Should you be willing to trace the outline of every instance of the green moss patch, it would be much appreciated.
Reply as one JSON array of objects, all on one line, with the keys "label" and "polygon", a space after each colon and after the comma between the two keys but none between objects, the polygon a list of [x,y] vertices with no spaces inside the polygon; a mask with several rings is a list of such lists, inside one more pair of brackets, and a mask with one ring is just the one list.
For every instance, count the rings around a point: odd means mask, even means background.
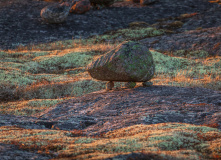
[{"label": "green moss patch", "polygon": [[[35,97],[26,96],[27,94],[23,91],[31,91],[28,89],[33,88],[33,91],[37,91],[37,86],[47,85],[43,89],[44,91],[44,98],[50,97],[51,99],[52,89],[54,93],[58,88],[52,88],[48,91],[44,90],[44,89],[48,87],[48,84],[61,82],[72,81],[76,81],[77,77],[73,76],[68,76],[68,72],[64,71],[70,68],[70,69],[74,69],[80,67],[84,67],[91,61],[93,57],[88,53],[83,52],[63,51],[56,51],[52,52],[48,51],[25,51],[21,52],[0,52],[0,80],[1,78],[0,87],[0,92],[1,94],[0,99],[4,101],[13,100],[26,97],[27,99],[40,98],[40,97],[35,96],[42,92],[31,94]],[[63,95],[71,95],[70,89],[64,93],[57,94],[58,96]],[[77,75],[75,74],[85,71],[81,70],[80,72],[72,73],[72,75]],[[50,74],[52,73],[60,73],[58,74]],[[67,82],[63,84],[68,84]],[[49,96],[45,96],[46,94]],[[70,87],[69,85],[66,86]]]},{"label": "green moss patch", "polygon": [[[159,83],[162,79],[167,80],[171,84],[167,83],[170,85],[186,87],[186,86],[195,87],[204,87],[216,90],[220,90],[221,80],[220,81],[221,69],[221,57],[217,56],[218,57],[210,57],[202,59],[191,59],[182,57],[175,57],[163,54],[155,51],[151,51],[154,61],[156,70],[155,73],[155,77],[156,79],[155,84]],[[166,84],[165,82],[164,85]]]},{"label": "green moss patch", "polygon": [[171,57],[158,52],[153,51],[150,53],[152,53],[155,65],[155,69],[156,69],[155,73],[158,75],[162,74],[166,74],[171,76],[175,76],[180,70],[185,69],[192,63],[189,60],[182,58]]},{"label": "green moss patch", "polygon": [[39,57],[34,59],[38,64],[39,66],[39,70],[43,70],[45,72],[51,72],[59,70],[63,70],[71,68],[76,68],[85,66],[91,61],[93,57],[87,54],[79,52],[75,52],[77,53],[69,53],[62,55],[44,56]]},{"label": "green moss patch", "polygon": [[132,28],[120,29],[116,31],[113,31],[107,34],[93,37],[94,40],[95,38],[95,42],[102,42],[113,41],[117,41],[121,42],[127,40],[137,40],[145,38],[150,37],[158,36],[164,34],[164,30],[158,30],[154,28],[148,27],[146,28]]}]

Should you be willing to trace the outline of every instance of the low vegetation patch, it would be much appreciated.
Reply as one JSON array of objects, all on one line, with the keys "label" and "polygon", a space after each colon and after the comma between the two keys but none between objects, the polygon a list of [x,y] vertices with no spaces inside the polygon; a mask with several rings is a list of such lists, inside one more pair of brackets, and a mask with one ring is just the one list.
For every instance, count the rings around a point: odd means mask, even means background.
[{"label": "low vegetation patch", "polygon": [[217,129],[204,126],[197,126],[188,124],[172,123],[160,123],[162,124],[144,125],[136,125],[112,131],[108,132],[101,137],[83,137],[85,136],[75,137],[71,136],[71,131],[51,130],[25,129],[17,128],[12,126],[10,127],[0,127],[1,132],[0,139],[1,143],[15,144],[24,149],[33,150],[39,150],[39,152],[45,153],[53,151],[61,157],[74,157],[77,159],[99,159],[112,158],[121,155],[127,154],[131,152],[148,155],[149,152],[157,154],[163,159],[175,159],[173,158],[184,159],[186,158],[191,159],[207,158],[220,157],[221,155],[220,149],[221,132]]},{"label": "low vegetation patch", "polygon": [[[193,59],[192,57],[188,58],[180,57],[181,56],[177,57],[167,55],[154,51],[152,51],[153,58],[156,65],[156,71],[154,79],[151,81],[155,84],[168,85],[176,86],[189,87],[202,87],[211,89],[216,90],[221,90],[220,85],[221,87],[221,57],[219,56],[215,57],[195,58]],[[198,53],[198,51],[195,52]]]}]

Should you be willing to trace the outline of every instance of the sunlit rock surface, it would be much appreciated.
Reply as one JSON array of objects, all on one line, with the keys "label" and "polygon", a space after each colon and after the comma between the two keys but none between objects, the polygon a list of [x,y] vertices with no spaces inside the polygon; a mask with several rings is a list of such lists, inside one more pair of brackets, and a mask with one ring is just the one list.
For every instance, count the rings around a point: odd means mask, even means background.
[{"label": "sunlit rock surface", "polygon": [[131,82],[129,81],[136,82],[143,82],[148,81],[153,77],[155,70],[155,66],[154,64],[152,55],[148,48],[142,44],[137,42],[129,41],[131,42],[125,42],[121,44],[115,48],[91,63],[87,66],[87,69],[90,75],[94,78],[98,80],[109,81],[118,81]]}]

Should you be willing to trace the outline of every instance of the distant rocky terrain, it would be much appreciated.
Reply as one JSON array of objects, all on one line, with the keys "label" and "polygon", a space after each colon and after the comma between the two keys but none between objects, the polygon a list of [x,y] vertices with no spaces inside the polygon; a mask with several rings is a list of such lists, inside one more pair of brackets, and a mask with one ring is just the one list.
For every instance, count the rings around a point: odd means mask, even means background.
[{"label": "distant rocky terrain", "polygon": [[[20,45],[24,45],[49,42],[60,40],[65,40],[75,38],[85,38],[94,35],[101,34],[105,32],[122,28],[128,27],[130,22],[141,21],[151,24],[159,22],[163,20],[170,21],[182,14],[188,14],[197,13],[197,15],[191,18],[183,19],[184,25],[178,29],[178,33],[187,30],[193,30],[200,27],[204,28],[219,27],[221,24],[220,16],[221,12],[220,5],[214,3],[210,3],[206,0],[187,0],[183,1],[171,0],[160,0],[159,2],[151,4],[152,5],[142,6],[128,2],[119,2],[114,4],[110,7],[97,10],[92,9],[84,14],[70,14],[68,17],[66,22],[62,24],[48,24],[41,19],[40,14],[41,9],[54,2],[50,2],[37,0],[12,0],[8,1],[0,1],[0,32],[1,36],[0,45],[0,49],[13,49]],[[215,45],[219,41],[210,37],[210,41],[213,40]],[[219,36],[220,32],[217,31]]]}]

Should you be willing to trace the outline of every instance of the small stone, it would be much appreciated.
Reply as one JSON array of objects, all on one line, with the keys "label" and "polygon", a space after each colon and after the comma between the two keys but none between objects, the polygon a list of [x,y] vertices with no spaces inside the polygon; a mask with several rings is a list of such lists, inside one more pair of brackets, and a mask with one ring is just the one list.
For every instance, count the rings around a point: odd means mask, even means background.
[{"label": "small stone", "polygon": [[144,87],[149,87],[153,85],[153,83],[149,81],[145,82],[142,83]]},{"label": "small stone", "polygon": [[106,90],[112,90],[114,86],[114,82],[112,81],[110,81],[106,83]]},{"label": "small stone", "polygon": [[136,86],[136,82],[127,82],[125,85],[126,88],[134,88]]}]

